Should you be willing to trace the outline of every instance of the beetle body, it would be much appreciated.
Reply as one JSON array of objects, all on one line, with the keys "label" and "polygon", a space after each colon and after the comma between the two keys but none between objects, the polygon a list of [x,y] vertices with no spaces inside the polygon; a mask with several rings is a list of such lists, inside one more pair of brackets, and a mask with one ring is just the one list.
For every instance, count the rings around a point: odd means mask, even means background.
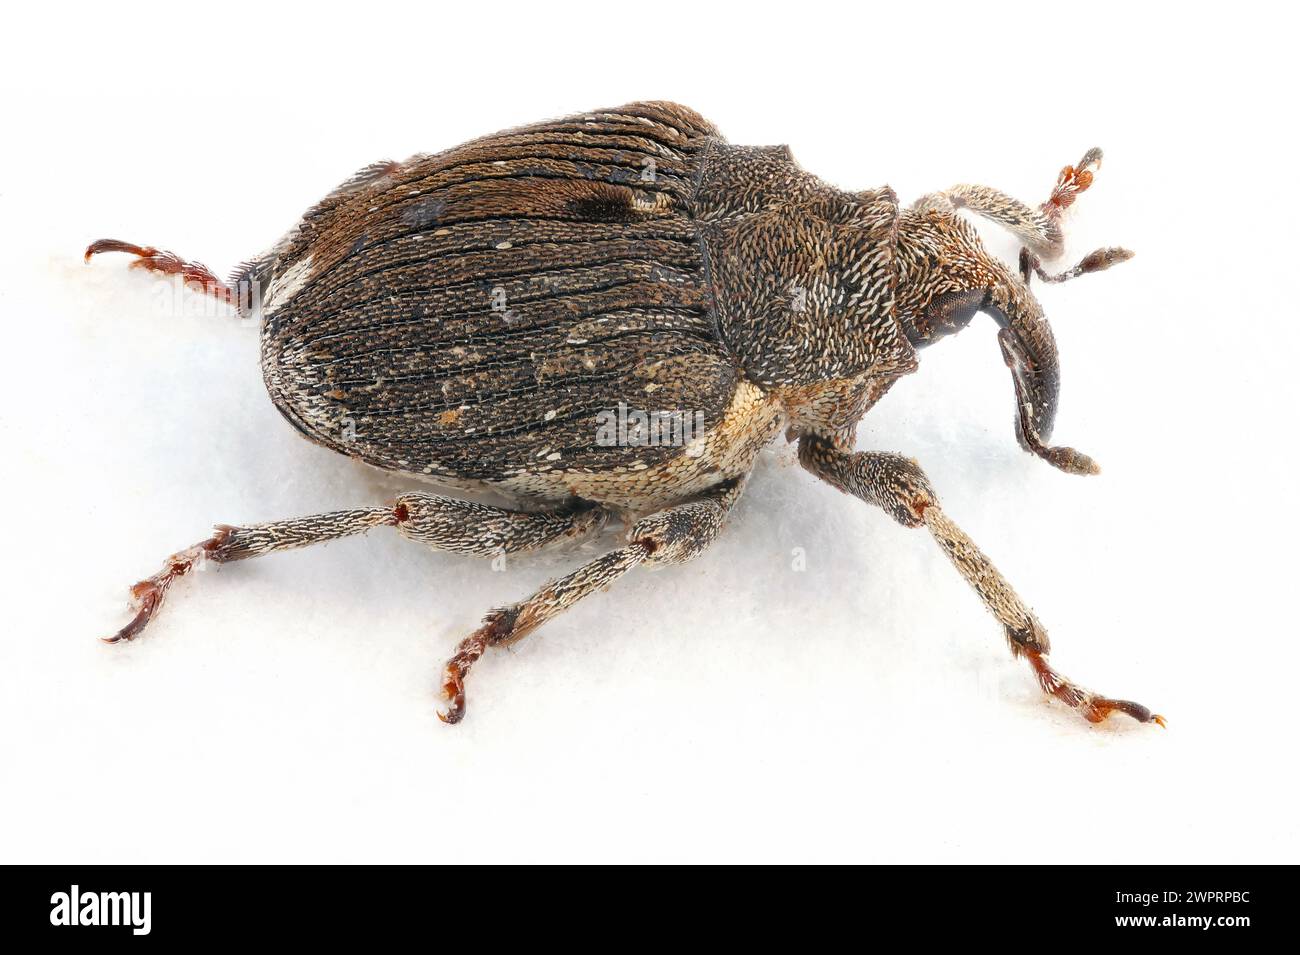
[{"label": "beetle body", "polygon": [[[891,191],[845,194],[800,171],[785,150],[730,147],[698,114],[672,104],[640,104],[512,130],[443,153],[365,170],[312,210],[273,252],[246,271],[264,286],[263,367],[268,390],[281,413],[312,440],[381,468],[414,474],[453,488],[488,489],[537,503],[582,498],[630,513],[644,513],[748,473],[760,448],[791,422],[841,429],[856,420],[877,384],[915,366],[914,354],[894,311],[892,259],[898,208]],[[600,414],[622,408],[655,420],[698,422],[688,441],[597,443]]]},{"label": "beetle body", "polygon": [[[513,605],[493,611],[450,660],[442,681],[451,723],[464,714],[464,677],[487,647],[511,642],[640,564],[683,563],[703,551],[717,534],[763,446],[783,431],[799,444],[799,460],[809,472],[912,527],[925,527],[1000,622],[1013,652],[1027,659],[1043,690],[1097,722],[1116,710],[1142,721],[1160,720],[1139,704],[1090,694],[1049,667],[1047,632],[979,548],[945,515],[925,474],[909,457],[852,450],[856,424],[898,377],[916,369],[918,350],[965,327],[980,311],[992,315],[1016,391],[1016,435],[1022,446],[1069,473],[1092,473],[1096,465],[1073,449],[1048,446],[1060,387],[1055,341],[1028,281],[1058,282],[1129,258],[1123,249],[1100,249],[1066,272],[1050,276],[1041,265],[1062,252],[1061,213],[1091,182],[1099,150],[1063,170],[1048,201],[1033,208],[983,186],[956,186],[901,209],[891,189],[842,192],[797,167],[786,147],[735,147],[694,111],[672,103],[639,103],[501,132],[442,153],[364,168],[313,208],[271,251],[245,265],[227,286],[202,267],[156,249],[103,239],[87,251],[132,251],[149,269],[175,274],[235,304],[260,300],[263,375],[275,407],[309,439],[378,468],[421,477],[453,490],[494,492],[514,504],[504,509],[431,494],[409,493],[388,504],[264,524],[219,527],[214,536],[170,557],[162,571],[132,589],[136,617],[111,640],[132,639],[155,614],[171,584],[201,560],[231,561],[387,526],[435,548],[484,555],[519,552],[590,533],[613,513],[628,523],[627,543]],[[986,252],[960,208],[1000,222],[1024,241],[1018,275]]]}]

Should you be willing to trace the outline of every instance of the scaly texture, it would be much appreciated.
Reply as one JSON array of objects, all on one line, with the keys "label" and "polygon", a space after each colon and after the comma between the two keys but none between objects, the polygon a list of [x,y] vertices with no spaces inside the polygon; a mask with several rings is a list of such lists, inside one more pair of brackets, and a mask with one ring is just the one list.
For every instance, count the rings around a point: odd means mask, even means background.
[{"label": "scaly texture", "polygon": [[[747,473],[758,450],[786,424],[834,432],[849,427],[882,391],[881,384],[915,367],[914,350],[895,318],[892,259],[898,206],[891,190],[841,193],[798,168],[784,147],[732,147],[695,113],[671,104],[636,104],[496,134],[434,156],[366,167],[321,203],[252,272],[266,280],[263,370],[273,401],[296,427],[321,444],[385,469],[417,474],[453,488],[494,489],[534,503],[586,498],[641,515]],[[687,418],[696,445],[598,441],[599,416],[620,408]]]},{"label": "scaly texture", "polygon": [[[520,552],[590,534],[614,513],[628,522],[627,543],[485,618],[447,664],[442,683],[448,723],[465,714],[465,678],[488,647],[512,642],[641,564],[688,563],[717,536],[763,445],[785,428],[806,470],[910,527],[924,527],[1003,627],[1013,653],[1026,659],[1044,691],[1097,722],[1118,711],[1145,722],[1162,720],[1137,703],[1093,695],[1047,664],[1048,633],[992,562],[944,512],[920,464],[902,455],[852,451],[857,423],[897,380],[917,367],[917,351],[965,328],[978,312],[992,314],[1016,393],[1016,437],[1025,448],[1069,473],[1091,473],[1097,466],[1072,448],[1048,446],[1060,391],[1055,338],[1028,281],[1062,282],[1129,258],[1126,249],[1100,249],[1063,273],[1047,273],[1039,260],[1062,249],[1061,213],[1091,182],[1098,149],[1061,172],[1050,198],[1036,210],[984,186],[960,186],[924,197],[902,214],[889,187],[854,193],[837,190],[797,167],[786,147],[733,147],[694,112],[669,103],[642,103],[507,131],[437,155],[366,166],[320,203],[267,255],[246,264],[226,286],[203,267],[150,247],[103,239],[87,251],[132,251],[143,267],[176,275],[233,304],[264,282],[263,373],[275,406],[309,438],[378,467],[422,476],[454,488],[499,491],[517,498],[517,510],[411,493],[387,505],[242,527],[221,526],[213,537],[178,553],[132,591],[137,614],[113,640],[132,639],[160,607],[170,586],[204,560],[238,560],[387,526],[435,548],[484,556]],[[1024,241],[1018,276],[987,253],[960,207],[1001,223]]]},{"label": "scaly texture", "polygon": [[738,378],[716,333],[690,201],[713,128],[687,109],[655,104],[640,104],[499,133],[438,155],[371,167],[311,211],[269,264],[263,368],[273,400],[293,423],[316,441],[383,468],[426,476],[453,486],[490,485],[539,498],[564,498],[575,492],[550,473],[642,470],[682,452],[680,447],[598,444],[598,414],[614,408],[702,412],[702,431],[718,426],[732,399]]}]

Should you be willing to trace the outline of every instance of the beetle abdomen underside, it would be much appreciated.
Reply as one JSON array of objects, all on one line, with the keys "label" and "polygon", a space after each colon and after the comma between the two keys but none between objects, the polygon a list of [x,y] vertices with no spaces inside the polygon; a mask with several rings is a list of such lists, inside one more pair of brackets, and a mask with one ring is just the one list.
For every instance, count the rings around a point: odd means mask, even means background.
[{"label": "beetle abdomen underside", "polygon": [[273,401],[299,429],[320,443],[378,466],[458,482],[497,482],[556,470],[605,471],[645,467],[682,452],[670,443],[598,440],[608,412],[682,413],[707,430],[718,423],[736,387],[736,375],[716,334],[691,201],[700,163],[714,131],[690,110],[664,104],[641,104],[619,111],[570,118],[493,135],[441,154],[370,167],[313,209],[274,253],[264,305],[263,370]]}]

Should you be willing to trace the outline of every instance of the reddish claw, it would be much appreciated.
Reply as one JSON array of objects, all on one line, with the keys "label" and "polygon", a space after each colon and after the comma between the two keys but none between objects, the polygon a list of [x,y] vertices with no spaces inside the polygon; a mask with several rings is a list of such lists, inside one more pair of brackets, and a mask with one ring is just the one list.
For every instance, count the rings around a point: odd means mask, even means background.
[{"label": "reddish claw", "polygon": [[440,710],[437,714],[440,720],[448,724],[457,724],[464,718],[465,708],[464,675],[467,668],[462,668],[450,662],[446,667],[442,689],[443,696],[448,702],[446,710]]},{"label": "reddish claw", "polygon": [[1168,728],[1164,716],[1151,712],[1147,707],[1131,701],[1111,699],[1097,696],[1074,684],[1051,667],[1041,652],[1024,647],[1021,652],[1030,663],[1043,690],[1060,701],[1078,710],[1091,723],[1101,723],[1115,712],[1121,712],[1142,723],[1155,722],[1163,728]]},{"label": "reddish claw", "polygon": [[441,694],[448,702],[447,710],[438,712],[439,719],[451,725],[460,722],[465,712],[465,691],[464,680],[470,669],[484,653],[488,646],[506,641],[513,635],[523,635],[516,627],[518,612],[516,608],[506,608],[492,611],[485,617],[483,625],[460,643],[455,654],[446,664]]},{"label": "reddish claw", "polygon": [[131,589],[130,608],[136,611],[131,621],[112,636],[101,638],[105,643],[130,642],[145,628],[162,605],[169,589],[176,580],[187,574],[204,559],[212,555],[225,541],[228,531],[220,530],[214,536],[169,557],[160,572],[134,585]]},{"label": "reddish claw", "polygon": [[100,239],[88,246],[84,254],[84,261],[88,262],[94,255],[104,252],[125,252],[138,257],[131,264],[131,268],[141,268],[167,275],[180,274],[185,283],[228,304],[237,305],[234,292],[201,263],[189,262],[170,252],[113,239]]},{"label": "reddish claw", "polygon": [[1102,155],[1101,150],[1095,147],[1088,151],[1076,166],[1067,166],[1062,169],[1050,198],[1042,205],[1045,212],[1054,217],[1074,202],[1078,194],[1088,189],[1094,179],[1090,167],[1100,166]]}]

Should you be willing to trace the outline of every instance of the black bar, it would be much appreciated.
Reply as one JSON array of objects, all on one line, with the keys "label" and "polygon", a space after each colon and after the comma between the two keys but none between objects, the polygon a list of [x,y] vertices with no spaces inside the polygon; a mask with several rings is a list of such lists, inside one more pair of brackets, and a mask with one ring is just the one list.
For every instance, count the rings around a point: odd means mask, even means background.
[{"label": "black bar", "polygon": [[[786,940],[803,948],[842,936],[866,944],[902,936],[915,941],[1039,940],[1044,950],[1069,950],[1082,942],[1226,946],[1295,940],[1290,867],[884,867],[798,872],[687,871],[671,867],[610,875],[484,872],[474,868],[222,867],[91,867],[8,868],[10,890],[0,895],[0,919],[9,936],[46,943],[73,936],[84,942],[138,945],[186,941],[208,944],[277,938],[338,944],[426,934],[433,948],[486,944],[500,934],[529,928],[559,942],[556,931],[573,941],[603,941],[612,949],[634,941],[689,943]],[[119,916],[117,926],[65,924],[74,884],[84,912]],[[116,894],[105,903],[100,893],[139,893],[131,900]],[[143,917],[144,893],[149,893],[147,934]]]}]

